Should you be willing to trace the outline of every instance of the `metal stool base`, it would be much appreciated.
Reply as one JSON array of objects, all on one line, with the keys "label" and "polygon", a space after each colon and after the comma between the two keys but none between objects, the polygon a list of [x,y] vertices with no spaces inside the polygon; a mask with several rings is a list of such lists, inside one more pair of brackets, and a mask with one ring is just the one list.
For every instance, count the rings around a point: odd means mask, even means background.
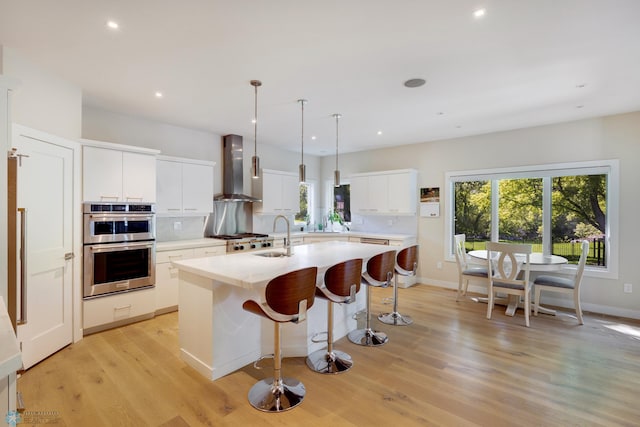
[{"label": "metal stool base", "polygon": [[268,412],[282,412],[294,408],[302,402],[306,393],[303,383],[293,378],[283,378],[279,387],[275,382],[273,378],[267,378],[256,383],[250,390],[248,396],[248,400],[253,407],[261,411]]},{"label": "metal stool base", "polygon": [[316,351],[309,355],[306,359],[307,366],[313,371],[324,374],[336,374],[348,371],[353,366],[353,362],[350,355],[341,351],[337,351],[329,352],[325,349]]},{"label": "metal stool base", "polygon": [[379,321],[385,324],[397,326],[406,326],[411,324],[414,322],[410,316],[404,316],[397,312],[393,312],[391,313],[385,313],[378,316]]},{"label": "metal stool base", "polygon": [[358,345],[369,346],[379,346],[384,344],[388,341],[388,337],[385,333],[378,331],[374,331],[370,329],[362,329],[351,331],[348,335],[348,339],[353,343]]}]

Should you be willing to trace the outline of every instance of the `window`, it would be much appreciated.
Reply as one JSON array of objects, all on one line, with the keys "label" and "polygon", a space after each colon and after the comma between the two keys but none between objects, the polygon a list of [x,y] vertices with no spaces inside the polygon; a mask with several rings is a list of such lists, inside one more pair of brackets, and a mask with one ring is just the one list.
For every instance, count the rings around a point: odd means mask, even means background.
[{"label": "window", "polygon": [[308,225],[313,222],[313,214],[312,216],[313,208],[313,185],[307,182],[305,183],[300,183],[299,188],[300,206],[300,210],[295,216],[295,223],[300,225],[304,224]]},{"label": "window", "polygon": [[338,213],[343,222],[351,223],[350,200],[350,184],[343,184],[338,187],[333,187],[333,210]]},{"label": "window", "polygon": [[559,255],[568,259],[569,263],[576,264],[579,258],[581,240],[588,239],[591,243],[587,265],[589,269],[610,277],[617,276],[617,251],[618,161],[603,161],[492,170],[447,173],[448,226],[447,231],[447,255],[452,255],[453,235],[462,233],[466,234],[467,250],[483,249],[486,241],[507,241],[532,244],[534,252]]}]

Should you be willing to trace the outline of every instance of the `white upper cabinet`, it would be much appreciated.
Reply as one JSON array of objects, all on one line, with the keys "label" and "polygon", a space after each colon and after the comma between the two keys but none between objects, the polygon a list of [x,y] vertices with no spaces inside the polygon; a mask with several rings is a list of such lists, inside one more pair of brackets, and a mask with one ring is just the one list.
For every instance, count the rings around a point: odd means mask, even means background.
[{"label": "white upper cabinet", "polygon": [[201,215],[211,212],[213,207],[214,177],[214,162],[159,156],[157,162],[157,190],[158,194],[157,213],[162,214]]},{"label": "white upper cabinet", "polygon": [[299,187],[298,175],[294,173],[263,169],[260,179],[252,180],[253,192],[253,196],[260,198],[263,202],[254,202],[254,212],[258,214],[295,214],[300,210]]},{"label": "white upper cabinet", "polygon": [[[83,146],[83,200],[101,202],[156,202],[156,150],[146,150],[142,152],[126,151],[120,150],[117,144],[110,144],[102,143],[100,147],[87,145]],[[104,147],[112,145],[115,147]]]},{"label": "white upper cabinet", "polygon": [[399,170],[356,174],[350,177],[351,185],[351,211],[363,215],[415,215],[417,211],[417,170]]}]

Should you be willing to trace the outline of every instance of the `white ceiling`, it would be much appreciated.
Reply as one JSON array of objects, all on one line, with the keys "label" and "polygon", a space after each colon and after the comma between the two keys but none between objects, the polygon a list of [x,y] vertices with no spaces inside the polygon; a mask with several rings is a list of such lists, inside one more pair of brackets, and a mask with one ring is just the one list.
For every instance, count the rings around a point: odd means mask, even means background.
[{"label": "white ceiling", "polygon": [[[332,114],[340,112],[340,153],[395,146],[640,110],[640,0],[327,0],[319,1],[281,0],[111,0],[0,0],[0,44],[15,49],[34,63],[82,87],[85,104],[221,134],[238,133],[253,143],[254,88],[248,82],[254,78],[264,82],[258,93],[258,143],[273,144],[292,151],[300,151],[300,97],[310,100],[305,109],[305,152],[320,155],[334,155],[337,129]],[[428,84],[411,90],[402,84],[410,78],[425,78]],[[109,18],[121,25],[116,32],[105,27]],[[485,7],[487,15],[476,20],[473,11]],[[156,90],[165,94],[161,100],[154,97]]]}]

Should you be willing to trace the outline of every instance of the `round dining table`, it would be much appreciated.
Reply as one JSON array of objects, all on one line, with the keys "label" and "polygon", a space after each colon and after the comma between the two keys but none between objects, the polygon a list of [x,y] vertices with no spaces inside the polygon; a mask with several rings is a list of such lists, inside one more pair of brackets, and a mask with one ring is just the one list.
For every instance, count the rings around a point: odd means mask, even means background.
[{"label": "round dining table", "polygon": [[[529,268],[530,272],[547,272],[560,271],[569,262],[566,258],[556,255],[544,255],[538,252],[532,252],[529,258]],[[509,295],[505,312],[508,316],[514,316],[517,308],[520,306],[520,298],[516,295]],[[486,263],[488,250],[472,250],[467,253],[473,259],[475,259],[475,263]],[[555,315],[555,310],[539,306],[539,312],[546,314]],[[486,302],[486,298],[479,298],[478,301]]]}]

